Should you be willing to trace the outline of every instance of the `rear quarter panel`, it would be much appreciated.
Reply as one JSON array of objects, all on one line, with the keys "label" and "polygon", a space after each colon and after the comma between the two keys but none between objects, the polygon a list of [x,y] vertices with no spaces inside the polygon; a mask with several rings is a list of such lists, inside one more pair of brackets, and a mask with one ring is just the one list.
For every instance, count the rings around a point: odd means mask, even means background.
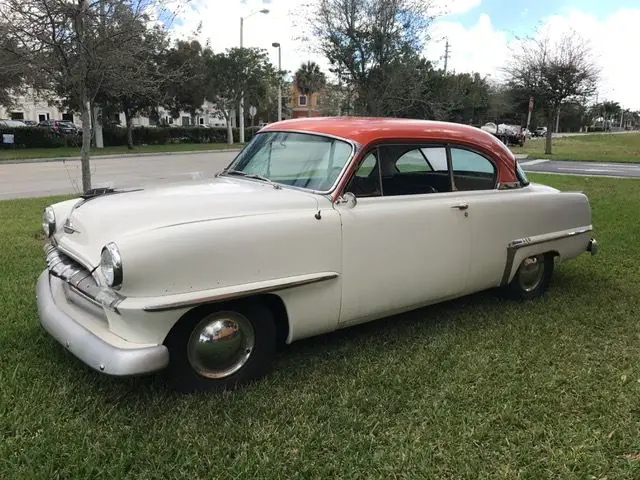
[{"label": "rear quarter panel", "polygon": [[[520,189],[482,192],[465,192],[469,200],[469,218],[471,222],[471,260],[467,291],[475,291],[500,285],[505,280],[510,281],[524,258],[533,255],[550,251],[558,254],[561,259],[573,258],[585,250],[591,236],[590,232],[572,235],[572,233],[586,229],[591,229],[591,212],[588,198],[581,192],[562,192],[546,186],[533,184]],[[553,234],[564,237],[556,240],[518,248],[513,257],[511,266],[507,266],[510,242],[529,239],[535,240]],[[505,278],[505,269],[509,270]]]}]

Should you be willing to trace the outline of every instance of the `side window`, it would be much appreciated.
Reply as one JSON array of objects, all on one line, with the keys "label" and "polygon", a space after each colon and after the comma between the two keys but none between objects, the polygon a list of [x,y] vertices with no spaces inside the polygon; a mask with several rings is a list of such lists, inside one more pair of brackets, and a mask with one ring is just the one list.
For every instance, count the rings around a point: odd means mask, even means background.
[{"label": "side window", "polygon": [[344,192],[351,192],[357,197],[374,197],[381,196],[381,191],[379,177],[377,168],[378,162],[375,152],[369,152],[364,158],[353,176],[346,187]]},{"label": "side window", "polygon": [[463,191],[476,190],[489,190],[495,188],[496,180],[496,170],[492,162],[480,154],[468,150],[457,148],[451,148],[452,167],[454,180],[457,190]]},{"label": "side window", "polygon": [[447,161],[446,151],[444,147],[428,147],[420,149],[431,166],[434,171],[444,172],[448,172],[448,168]]},{"label": "side window", "polygon": [[433,171],[420,149],[413,149],[405,153],[399,157],[395,164],[398,171],[402,173],[411,172],[424,172]]},{"label": "side window", "polygon": [[380,161],[382,176],[383,196],[419,195],[451,191],[451,181],[447,165],[446,149],[442,147],[427,147],[419,145],[408,145],[386,145],[379,148],[381,157]]}]

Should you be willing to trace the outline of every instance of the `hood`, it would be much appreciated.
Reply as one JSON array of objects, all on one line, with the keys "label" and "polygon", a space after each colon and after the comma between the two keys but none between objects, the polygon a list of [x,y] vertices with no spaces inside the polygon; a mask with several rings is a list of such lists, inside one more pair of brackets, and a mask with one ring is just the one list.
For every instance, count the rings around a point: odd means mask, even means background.
[{"label": "hood", "polygon": [[121,238],[154,229],[180,224],[211,221],[230,218],[275,213],[288,210],[305,209],[312,211],[318,208],[318,201],[315,194],[287,188],[276,189],[269,183],[233,177],[217,177],[211,180],[176,184],[170,186],[150,188],[120,193],[105,194],[78,203],[68,216],[68,221],[74,232],[69,234],[62,228],[64,220],[60,219],[56,240],[60,246],[87,266],[95,266],[99,263],[101,248],[109,242],[117,242]]}]

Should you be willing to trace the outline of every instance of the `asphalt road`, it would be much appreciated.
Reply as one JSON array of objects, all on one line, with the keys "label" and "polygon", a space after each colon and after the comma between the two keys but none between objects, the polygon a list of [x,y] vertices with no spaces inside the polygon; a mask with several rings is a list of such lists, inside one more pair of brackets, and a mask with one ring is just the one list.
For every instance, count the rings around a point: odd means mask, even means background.
[{"label": "asphalt road", "polygon": [[640,164],[618,163],[586,162],[565,161],[534,159],[518,160],[523,169],[528,172],[539,172],[563,174],[600,176],[640,178]]},{"label": "asphalt road", "polygon": [[[114,158],[102,158],[96,157],[92,159],[92,169],[93,187],[110,186],[127,188],[176,182],[201,177],[209,177],[226,166],[238,152],[200,152],[180,155],[129,156]],[[17,164],[0,164],[0,199],[20,198],[72,193],[81,191],[81,177],[80,162],[76,160],[62,162],[31,163]],[[577,162],[526,159],[519,161],[525,171],[564,174],[640,178],[640,164]]]},{"label": "asphalt road", "polygon": [[[93,187],[110,186],[126,188],[161,184],[187,180],[201,176],[209,177],[225,167],[235,156],[238,152],[200,152],[180,155],[129,156],[116,158],[105,158],[95,157],[91,159],[92,183]],[[0,199],[20,198],[72,193],[82,191],[81,171],[79,160],[33,163],[0,165]]]}]

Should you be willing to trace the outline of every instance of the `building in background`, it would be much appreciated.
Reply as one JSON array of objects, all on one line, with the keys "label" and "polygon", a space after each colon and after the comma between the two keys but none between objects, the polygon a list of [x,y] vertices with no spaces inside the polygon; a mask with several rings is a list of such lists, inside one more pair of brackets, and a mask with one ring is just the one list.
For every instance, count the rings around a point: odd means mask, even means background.
[{"label": "building in background", "polygon": [[[29,120],[39,122],[46,120],[63,120],[70,121],[81,127],[82,123],[80,114],[56,107],[55,101],[51,101],[43,95],[39,96],[29,89],[25,94],[15,96],[14,104],[10,107],[0,106],[0,119],[23,120]],[[226,121],[223,115],[213,102],[205,101],[197,115],[193,116],[186,112],[181,112],[177,118],[173,118],[168,111],[158,106],[158,117],[154,119],[146,116],[138,116],[133,119],[133,126],[155,126],[159,124],[181,126],[226,127]],[[119,113],[102,120],[104,125],[115,125],[126,126],[126,121],[124,113]],[[235,111],[231,111],[232,126],[237,125]]]},{"label": "building in background", "polygon": [[311,116],[321,116],[321,113],[319,109],[321,92],[313,94],[309,96],[302,94],[295,84],[294,82],[291,89],[291,108],[292,118],[308,117],[309,113],[309,103],[311,106]]}]

